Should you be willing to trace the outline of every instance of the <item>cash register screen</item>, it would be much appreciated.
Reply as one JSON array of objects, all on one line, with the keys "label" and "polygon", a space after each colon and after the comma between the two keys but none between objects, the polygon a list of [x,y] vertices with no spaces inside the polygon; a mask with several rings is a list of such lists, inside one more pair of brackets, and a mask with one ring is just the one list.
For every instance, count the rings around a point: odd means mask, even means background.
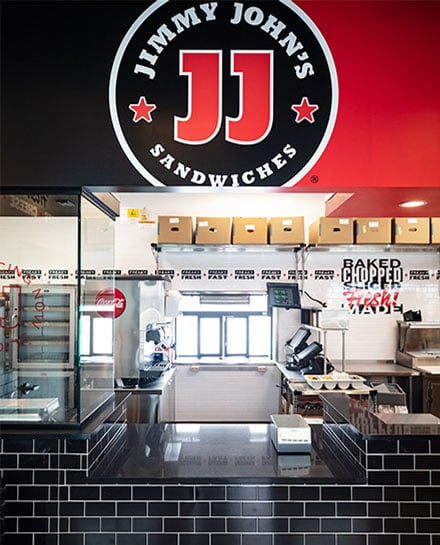
[{"label": "cash register screen", "polygon": [[267,283],[268,305],[269,308],[278,307],[288,309],[301,309],[301,302],[298,284],[294,283]]}]

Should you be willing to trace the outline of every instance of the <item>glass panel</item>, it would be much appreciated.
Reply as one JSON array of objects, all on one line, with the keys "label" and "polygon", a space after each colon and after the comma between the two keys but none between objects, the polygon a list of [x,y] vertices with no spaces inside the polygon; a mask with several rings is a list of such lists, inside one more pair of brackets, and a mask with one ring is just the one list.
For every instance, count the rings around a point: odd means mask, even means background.
[{"label": "glass panel", "polygon": [[2,241],[2,262],[0,280],[0,343],[2,355],[0,359],[0,423],[19,421],[58,423],[76,423],[77,403],[75,396],[77,291],[76,271],[79,241],[78,232],[79,195],[50,195],[34,193],[28,194],[2,195],[0,201],[0,232],[9,234]]},{"label": "glass panel", "polygon": [[221,337],[221,320],[217,317],[200,317],[200,353],[202,356],[211,355],[221,355],[220,343]]},{"label": "glass panel", "polygon": [[247,319],[244,317],[226,317],[226,355],[247,355]]},{"label": "glass panel", "polygon": [[[80,352],[80,361],[78,385],[80,401],[78,409],[78,419],[82,420],[95,408],[113,395],[114,377],[114,336],[112,322],[117,313],[116,304],[118,299],[115,289],[114,272],[114,221],[85,198],[81,197],[81,243],[79,264],[80,290],[79,338],[78,343],[80,347],[87,342],[81,335],[91,336],[91,349],[88,356]],[[86,328],[91,321],[91,329]]]},{"label": "glass panel", "polygon": [[[77,424],[113,393],[113,334],[111,324],[113,314],[102,316],[93,297],[93,310],[84,314],[84,322],[79,319],[78,304],[86,302],[89,284],[96,283],[96,277],[103,275],[103,269],[110,269],[110,276],[100,288],[112,288],[114,222],[79,193],[66,195],[35,193],[29,194],[2,194],[0,200],[0,232],[8,234],[2,240],[2,263],[0,273],[0,423],[17,421]],[[105,353],[101,361],[92,361],[91,322],[93,317],[101,318],[97,323],[97,349]],[[105,328],[100,327],[106,317]]]},{"label": "glass panel", "polygon": [[181,315],[177,318],[176,327],[176,355],[180,357],[189,356],[197,356],[198,352],[198,331],[197,326],[198,320],[196,316]]},{"label": "glass panel", "polygon": [[249,356],[269,356],[271,353],[271,322],[269,316],[249,316]]}]

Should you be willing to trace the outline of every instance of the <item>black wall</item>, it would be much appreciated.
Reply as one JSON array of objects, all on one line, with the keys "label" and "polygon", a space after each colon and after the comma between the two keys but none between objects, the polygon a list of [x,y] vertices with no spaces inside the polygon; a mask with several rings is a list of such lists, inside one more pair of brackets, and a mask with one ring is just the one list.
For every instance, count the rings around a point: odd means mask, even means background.
[{"label": "black wall", "polygon": [[114,135],[108,107],[108,85],[113,59],[123,37],[133,22],[152,3],[145,1],[26,1],[2,0],[1,5],[1,161],[0,186],[26,186],[57,187],[130,184],[139,185],[145,183],[125,157]]}]

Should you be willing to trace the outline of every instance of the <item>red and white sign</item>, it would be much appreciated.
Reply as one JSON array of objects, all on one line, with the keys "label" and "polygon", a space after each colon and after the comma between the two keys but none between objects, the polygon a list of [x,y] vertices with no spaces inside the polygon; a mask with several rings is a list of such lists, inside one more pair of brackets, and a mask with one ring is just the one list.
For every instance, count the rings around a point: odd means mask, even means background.
[{"label": "red and white sign", "polygon": [[103,317],[112,317],[117,318],[122,315],[126,308],[126,299],[124,295],[121,291],[117,289],[108,288],[101,291],[96,295],[95,302],[96,306],[105,308],[105,310],[98,310],[98,313]]},{"label": "red and white sign", "polygon": [[330,51],[319,29],[297,5],[287,0],[254,0],[250,2],[193,2],[169,0],[157,0],[135,21],[122,40],[114,61],[109,87],[110,109],[114,130],[122,150],[135,168],[148,183],[157,186],[252,187],[293,186],[312,168],[324,151],[332,133],[338,109],[338,85],[336,71]]}]

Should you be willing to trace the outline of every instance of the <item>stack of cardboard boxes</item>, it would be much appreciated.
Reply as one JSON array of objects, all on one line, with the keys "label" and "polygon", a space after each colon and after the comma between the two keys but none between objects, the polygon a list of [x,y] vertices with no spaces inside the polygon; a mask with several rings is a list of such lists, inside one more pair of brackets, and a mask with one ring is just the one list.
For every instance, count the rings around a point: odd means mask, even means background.
[{"label": "stack of cardboard boxes", "polygon": [[282,244],[293,245],[305,243],[304,232],[304,217],[278,217],[269,219],[262,217],[196,217],[194,230],[192,217],[184,216],[158,216],[158,244],[232,244]]},{"label": "stack of cardboard boxes", "polygon": [[321,217],[309,226],[309,244],[415,244],[440,244],[440,218],[329,218]]},{"label": "stack of cardboard boxes", "polygon": [[[202,244],[206,245],[251,244],[298,245],[305,244],[304,217],[272,217],[268,219],[263,217],[196,217],[194,222],[192,216],[158,216],[158,244]],[[334,218],[320,217],[310,225],[308,243],[317,245],[346,244],[440,244],[440,218]]]}]

